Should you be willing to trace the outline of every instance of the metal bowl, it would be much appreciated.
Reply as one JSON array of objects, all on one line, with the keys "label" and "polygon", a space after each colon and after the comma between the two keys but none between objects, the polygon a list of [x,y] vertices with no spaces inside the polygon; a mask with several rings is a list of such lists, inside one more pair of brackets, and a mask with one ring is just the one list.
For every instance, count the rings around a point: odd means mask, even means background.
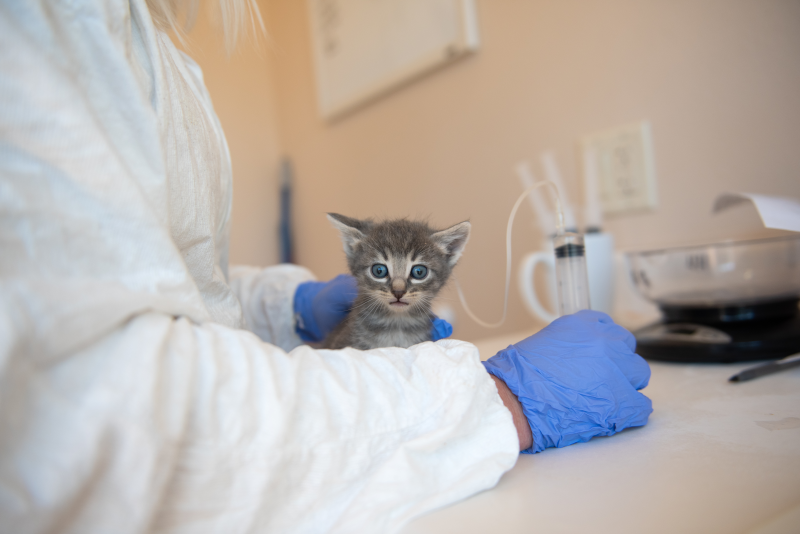
[{"label": "metal bowl", "polygon": [[684,247],[626,253],[626,258],[630,274],[637,289],[643,296],[662,307],[703,307],[748,306],[777,301],[800,298],[800,235],[792,235],[785,237],[740,241],[727,241],[709,245]]}]

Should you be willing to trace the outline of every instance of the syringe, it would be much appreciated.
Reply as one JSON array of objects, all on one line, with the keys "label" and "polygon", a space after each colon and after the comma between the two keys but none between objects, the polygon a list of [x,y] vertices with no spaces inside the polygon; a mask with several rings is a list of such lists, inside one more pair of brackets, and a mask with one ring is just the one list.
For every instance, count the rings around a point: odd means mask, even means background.
[{"label": "syringe", "polygon": [[558,297],[558,312],[559,316],[571,314],[581,310],[590,308],[587,269],[583,235],[569,232],[562,232],[554,237],[555,267]]}]

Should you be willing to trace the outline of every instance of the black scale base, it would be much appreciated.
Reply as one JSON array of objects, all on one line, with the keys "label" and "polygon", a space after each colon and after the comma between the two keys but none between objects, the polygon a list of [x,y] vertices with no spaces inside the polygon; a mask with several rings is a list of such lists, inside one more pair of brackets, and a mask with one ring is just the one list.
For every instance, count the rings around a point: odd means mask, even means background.
[{"label": "black scale base", "polygon": [[780,301],[747,305],[716,307],[674,307],[662,306],[664,320],[633,332],[637,339],[637,353],[649,360],[688,363],[729,363],[778,359],[800,352],[800,312],[797,298]]}]

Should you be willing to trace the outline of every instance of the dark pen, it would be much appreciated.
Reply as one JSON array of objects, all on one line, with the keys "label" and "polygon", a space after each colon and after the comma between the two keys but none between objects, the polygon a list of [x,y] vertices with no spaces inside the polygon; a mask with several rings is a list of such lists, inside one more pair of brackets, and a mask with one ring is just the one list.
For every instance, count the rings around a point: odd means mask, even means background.
[{"label": "dark pen", "polygon": [[800,366],[800,353],[798,353],[770,363],[760,365],[746,369],[735,375],[729,378],[729,382],[740,382],[750,380],[762,376],[782,371]]}]

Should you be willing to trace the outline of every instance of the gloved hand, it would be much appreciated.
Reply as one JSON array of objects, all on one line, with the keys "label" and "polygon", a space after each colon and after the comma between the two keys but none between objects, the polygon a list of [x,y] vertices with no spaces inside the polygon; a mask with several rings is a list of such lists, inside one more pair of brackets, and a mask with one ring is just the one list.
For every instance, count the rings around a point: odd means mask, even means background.
[{"label": "gloved hand", "polygon": [[609,316],[600,312],[585,310],[558,319],[536,334],[503,350],[483,363],[487,371],[503,381],[520,402],[533,434],[533,445],[523,453],[535,453],[549,447],[561,447],[588,440],[596,436],[608,436],[629,427],[645,425],[652,410],[652,401],[636,390],[646,387],[650,377],[650,369],[646,361],[635,353],[635,338],[630,332],[615,324]]},{"label": "gloved hand", "polygon": [[449,322],[436,316],[433,316],[432,323],[432,341],[437,341],[451,336],[453,332],[453,328]]},{"label": "gloved hand", "polygon": [[310,281],[299,284],[296,290],[293,303],[296,321],[295,330],[302,340],[308,342],[321,342],[347,315],[357,294],[357,286],[354,276],[342,274],[327,282]]},{"label": "gloved hand", "polygon": [[[350,310],[357,293],[357,286],[354,276],[342,274],[327,282],[312,281],[299,284],[295,294],[293,304],[296,320],[295,329],[301,339],[307,342],[321,342],[346,317]],[[452,326],[445,320],[435,317],[432,320],[432,337],[434,341],[448,337],[452,334]]]}]

